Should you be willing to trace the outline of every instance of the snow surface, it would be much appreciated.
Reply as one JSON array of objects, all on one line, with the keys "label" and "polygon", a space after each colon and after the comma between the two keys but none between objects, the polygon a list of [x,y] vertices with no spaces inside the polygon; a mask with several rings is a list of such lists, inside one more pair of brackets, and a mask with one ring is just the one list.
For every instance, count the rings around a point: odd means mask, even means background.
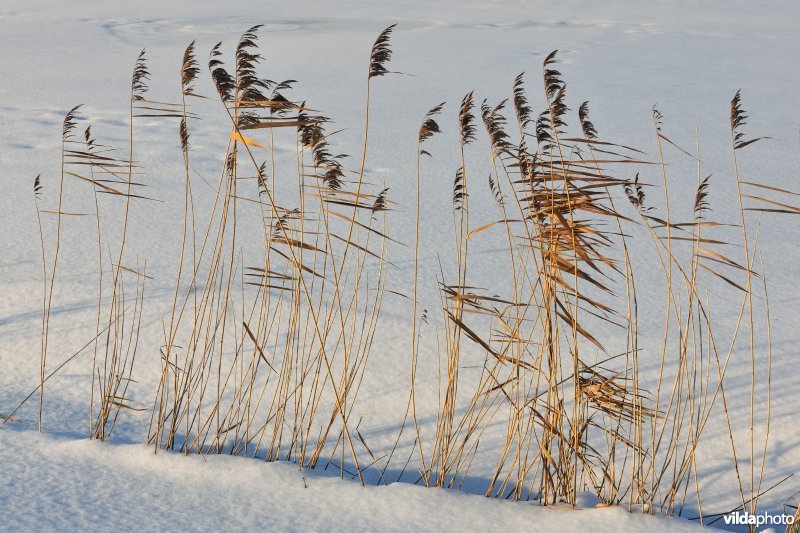
[{"label": "snow surface", "polygon": [[[795,0],[747,1],[475,1],[283,2],[265,1],[211,2],[3,0],[0,11],[0,288],[0,413],[8,412],[37,385],[41,292],[38,240],[31,190],[32,177],[41,173],[47,190],[56,184],[61,121],[66,110],[79,103],[102,143],[119,145],[124,141],[130,68],[140,48],[149,49],[153,97],[174,98],[181,53],[190,40],[197,39],[201,64],[213,44],[224,40],[227,54],[242,31],[260,22],[265,75],[300,80],[293,97],[306,99],[345,129],[337,142],[356,156],[363,119],[364,78],[369,47],[380,29],[397,21],[392,69],[408,74],[382,78],[374,85],[368,176],[389,186],[402,211],[412,205],[416,131],[423,112],[444,99],[451,104],[442,122],[449,139],[432,142],[430,193],[426,195],[423,270],[437,268],[437,243],[446,242],[454,150],[454,108],[469,89],[493,102],[509,97],[513,78],[524,69],[534,109],[541,109],[540,61],[557,48],[572,108],[591,99],[593,120],[604,138],[656,152],[650,109],[658,103],[671,138],[693,148],[698,126],[707,173],[714,173],[712,207],[734,218],[727,102],[740,87],[750,117],[747,131],[774,139],[753,146],[740,161],[746,175],[772,185],[798,189],[800,73],[798,69],[800,8]],[[147,415],[126,414],[108,445],[84,441],[90,368],[80,356],[48,384],[44,435],[35,434],[35,401],[18,413],[24,423],[0,429],[0,529],[236,529],[467,529],[632,531],[689,528],[689,522],[628,514],[620,509],[557,511],[402,484],[367,488],[285,464],[268,464],[231,457],[184,458],[143,448]],[[170,298],[178,240],[182,197],[181,164],[174,129],[155,124],[142,135],[144,178],[164,202],[137,206],[132,223],[130,248],[156,279],[148,288],[146,326],[131,396],[148,405],[160,370],[161,314]],[[800,376],[797,361],[799,303],[797,221],[780,218],[780,227],[765,228],[761,234],[772,303],[775,402],[765,487],[800,469],[797,422]],[[407,400],[405,326],[393,303],[388,305],[360,398],[361,431],[373,450],[384,453],[393,445]],[[64,238],[75,245],[64,250],[51,330],[53,362],[73,353],[92,336],[95,281],[92,222],[69,221]],[[707,429],[698,454],[705,512],[722,512],[738,504],[725,426],[718,417]],[[193,127],[195,165],[213,174],[225,147],[219,106],[211,102],[197,108],[207,118]],[[738,429],[747,428],[749,366],[742,357],[731,369],[728,405]],[[668,154],[673,195],[685,194],[676,209],[689,212],[696,179],[692,163],[673,151]],[[423,364],[419,405],[436,405],[435,361]],[[775,513],[800,486],[794,477],[761,499]],[[648,246],[634,247],[641,258],[638,286],[659,284]],[[496,465],[493,456],[476,461],[466,492],[476,492]],[[475,279],[491,277],[493,248],[475,246]],[[392,290],[408,287],[408,250],[396,249],[392,259],[399,267]],[[714,309],[717,324],[729,323],[737,308],[723,296]],[[643,334],[659,336],[661,313],[641,316]],[[494,219],[491,202],[476,199],[473,213],[480,222]],[[88,206],[86,195],[67,191],[68,211]],[[401,224],[392,236],[409,243],[412,230]],[[486,153],[475,150],[473,166],[486,165]],[[433,426],[432,410],[420,414],[425,429]],[[197,85],[202,93],[213,94],[206,75]],[[657,184],[659,175],[642,176]]]},{"label": "snow surface", "polygon": [[106,531],[134,530],[271,531],[475,531],[491,527],[506,531],[579,531],[590,521],[594,532],[639,531],[698,531],[699,527],[684,521],[627,512],[619,508],[580,510],[545,509],[533,503],[516,503],[438,489],[427,489],[404,483],[367,487],[316,471],[300,471],[297,466],[286,462],[267,463],[226,456],[200,457],[166,453],[156,454],[140,445],[108,445],[86,440],[62,439],[53,436],[5,431],[0,433],[4,470],[0,486],[1,528],[10,530],[63,531],[71,529]]}]

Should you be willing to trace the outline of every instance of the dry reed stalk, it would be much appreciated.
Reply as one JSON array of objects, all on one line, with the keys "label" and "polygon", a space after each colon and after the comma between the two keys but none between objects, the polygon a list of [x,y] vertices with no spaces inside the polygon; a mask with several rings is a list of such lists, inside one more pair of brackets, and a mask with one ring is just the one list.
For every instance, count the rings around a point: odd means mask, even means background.
[{"label": "dry reed stalk", "polygon": [[57,205],[55,213],[57,217],[55,242],[50,276],[49,289],[45,281],[45,289],[47,293],[47,300],[43,313],[42,346],[40,361],[40,377],[39,400],[38,431],[42,432],[42,422],[44,398],[44,384],[46,364],[48,352],[50,318],[61,243],[62,215],[67,213],[62,212],[66,163],[67,144],[72,138],[72,133],[77,124],[77,112],[81,106],[79,105],[67,112],[63,121],[61,143],[61,167]]}]

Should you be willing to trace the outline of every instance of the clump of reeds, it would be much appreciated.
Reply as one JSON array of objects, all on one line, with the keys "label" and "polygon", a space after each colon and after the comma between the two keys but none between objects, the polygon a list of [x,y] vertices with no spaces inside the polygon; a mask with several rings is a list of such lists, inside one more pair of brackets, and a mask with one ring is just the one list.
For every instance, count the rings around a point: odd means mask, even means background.
[{"label": "clump of reeds", "polygon": [[[163,371],[152,413],[148,441],[156,447],[180,448],[184,453],[212,451],[297,461],[305,466],[317,466],[327,447],[333,447],[325,464],[335,464],[344,476],[346,462],[353,464],[356,477],[362,473],[349,419],[363,378],[378,321],[384,286],[388,235],[379,215],[390,208],[386,188],[369,193],[363,178],[368,134],[365,130],[361,169],[353,191],[347,188],[342,154],[333,153],[326,127],[332,121],[310,109],[304,101],[288,98],[295,81],[276,82],[256,74],[264,58],[257,52],[258,25],[244,33],[235,48],[233,67],[229,72],[220,42],[211,51],[209,70],[220,100],[230,120],[230,137],[205,234],[197,244],[192,236],[193,261],[190,288],[180,287],[180,274],[175,290],[168,337],[162,350]],[[264,253],[243,264],[238,235],[240,210],[257,210]],[[274,150],[277,134],[295,140],[295,176],[280,176]],[[370,57],[368,81],[387,72],[389,27],[378,37]],[[186,174],[186,198],[190,198],[189,147],[182,141]],[[184,228],[194,227],[188,208],[184,205]],[[366,273],[367,262],[378,264],[377,278]],[[193,65],[192,47],[186,51],[183,65]],[[236,302],[235,286],[250,289]],[[229,318],[237,309],[245,310],[235,323]],[[320,405],[332,405],[331,413],[320,412]],[[187,138],[185,120],[181,124],[181,139]],[[268,161],[260,159],[265,151],[270,153]],[[253,136],[268,133],[263,141]]]},{"label": "clump of reeds", "polygon": [[[420,483],[460,488],[479,454],[491,454],[496,465],[484,490],[487,496],[576,505],[579,492],[591,491],[607,504],[680,514],[689,501],[703,514],[696,451],[711,416],[724,418],[742,509],[757,512],[769,437],[771,352],[758,362],[759,313],[770,314],[756,227],[747,213],[799,214],[800,210],[784,199],[798,193],[743,179],[739,159],[742,150],[759,140],[743,133],[746,117],[739,92],[731,102],[733,179],[705,175],[698,140],[693,154],[666,135],[663,115],[654,107],[652,119],[657,156],[651,160],[641,150],[602,139],[590,116],[588,101],[578,107],[576,132],[571,133],[566,84],[553,51],[543,61],[541,99],[530,99],[523,73],[513,81],[511,99],[492,104],[467,92],[450,121],[441,103],[423,114],[417,137],[412,289],[409,299],[409,402],[402,428],[411,420]],[[330,137],[331,120],[294,95],[296,81],[261,78],[265,58],[258,51],[259,25],[248,29],[237,42],[229,68],[221,42],[212,48],[207,68],[226,117],[227,149],[221,158],[211,211],[201,213],[193,202],[191,100],[207,97],[194,89],[200,72],[194,41],[185,49],[178,74],[179,97],[168,101],[147,99],[148,70],[143,51],[136,60],[131,82],[127,158],[118,158],[95,141],[88,127],[82,141],[74,140],[79,108],[71,110],[64,119],[53,256],[48,270],[45,233],[39,217],[44,281],[39,407],[41,431],[51,311],[60,249],[65,177],[92,185],[100,278],[91,374],[90,436],[108,438],[121,408],[135,409],[128,395],[142,320],[146,263],[132,264],[126,246],[132,202],[149,200],[138,193],[134,157],[136,117],[176,119],[183,178],[181,246],[160,356],[161,372],[150,410],[147,444],[188,453],[221,453],[294,461],[306,467],[331,466],[362,480],[364,471],[374,466],[383,482],[403,430],[381,466],[352,418],[380,319],[389,261],[388,187],[369,184],[366,178],[371,83],[388,73],[393,25],[380,33],[369,54],[363,142],[358,168],[350,170]],[[459,156],[453,163],[452,246],[439,274],[438,354],[424,351],[419,325],[430,316],[421,300],[421,201],[428,180],[422,161],[434,153],[428,144],[451,123]],[[748,446],[744,452],[728,408],[725,376],[741,342],[746,342],[751,372]],[[668,150],[697,163],[696,190],[681,195],[694,204],[691,219],[679,221],[670,205]],[[627,246],[631,239],[647,239],[660,266],[664,301],[641,301],[635,266]],[[471,241],[496,240],[508,277],[480,289],[469,278]],[[418,419],[419,360],[437,357],[439,398],[431,435]],[[707,287],[720,282],[741,300],[734,332],[726,338],[716,332]],[[101,193],[122,204],[122,229],[115,259],[105,264],[99,202]],[[638,320],[642,304],[658,306],[664,316],[660,344],[653,349],[644,346]],[[713,188],[735,186],[739,201],[738,224],[725,224],[713,209]],[[742,258],[731,258],[718,228],[728,225],[741,231]],[[275,148],[277,140],[294,142],[293,173],[282,173]],[[488,194],[497,210],[484,221],[470,213],[471,197]],[[467,154],[478,141],[480,128],[486,154],[485,170],[468,169]],[[757,365],[767,365],[766,420],[759,418]],[[661,181],[664,206],[651,205],[642,174]],[[243,250],[241,234],[260,234],[260,250]],[[645,386],[642,361],[658,366],[657,379]],[[499,430],[500,449],[484,451],[480,442]],[[37,216],[51,212],[40,208],[42,180],[34,183]],[[621,337],[625,344],[608,353],[606,337]],[[479,368],[477,380],[463,378],[466,367]],[[757,442],[755,429],[764,420],[764,442]],[[770,346],[769,327],[760,339]]]},{"label": "clump of reeds", "polygon": [[[522,74],[514,81],[512,99],[518,140],[514,142],[504,111],[509,101],[480,106],[489,146],[489,191],[498,208],[498,218],[464,234],[468,210],[463,149],[474,136],[470,120],[471,92],[464,100],[459,115],[462,162],[454,180],[455,282],[440,281],[444,328],[439,389],[444,393],[429,451],[419,444],[420,479],[429,485],[460,486],[466,478],[484,436],[500,412],[506,411],[504,444],[486,495],[575,504],[578,492],[590,490],[607,503],[680,514],[690,499],[703,516],[695,453],[706,425],[720,403],[726,425],[743,508],[754,514],[761,493],[769,434],[771,349],[761,363],[757,362],[754,301],[763,302],[768,324],[769,306],[765,283],[759,295],[752,281],[763,276],[763,265],[756,269],[757,247],[748,236],[747,212],[799,213],[794,206],[742,191],[743,186],[790,196],[794,192],[739,179],[738,152],[761,138],[748,139],[741,131],[745,117],[738,92],[731,105],[734,166],[744,258],[737,262],[721,250],[730,242],[708,234],[723,224],[711,217],[711,177],[703,175],[701,157],[678,146],[663,131],[663,115],[654,109],[658,160],[644,160],[641,151],[600,139],[586,101],[578,108],[579,135],[567,134],[566,86],[552,52],[543,63],[543,109],[535,119]],[[638,321],[640,303],[627,241],[632,223],[643,227],[661,264],[665,289],[663,341],[659,351],[646,357],[659,362],[657,381],[646,390],[640,368],[643,356]],[[506,248],[512,289],[505,297],[467,285],[465,278],[468,239],[483,238],[498,225]],[[739,431],[731,423],[725,393],[725,373],[743,334],[747,335],[751,370],[749,444],[746,454],[734,445]],[[697,162],[697,189],[694,195],[694,218],[676,222],[670,209],[665,144]],[[716,281],[741,294],[741,309],[733,335],[724,341],[716,335],[705,287]],[[612,168],[659,168],[665,197],[664,214],[649,204],[638,172],[635,179],[615,176]],[[458,417],[454,403],[465,351],[462,342],[471,344],[482,373]],[[587,323],[604,330],[620,328],[626,332],[625,351],[592,362],[589,354],[605,351],[602,332],[592,331]],[[757,402],[757,365],[766,364],[766,404]],[[762,444],[754,437],[758,411],[766,411]],[[614,308],[614,284],[624,286],[625,308]],[[635,212],[628,214],[617,199],[627,197]],[[491,329],[479,327],[484,316],[491,317]],[[770,346],[769,327],[761,340]],[[412,344],[412,370],[418,356]],[[740,327],[746,315],[749,327]]]}]

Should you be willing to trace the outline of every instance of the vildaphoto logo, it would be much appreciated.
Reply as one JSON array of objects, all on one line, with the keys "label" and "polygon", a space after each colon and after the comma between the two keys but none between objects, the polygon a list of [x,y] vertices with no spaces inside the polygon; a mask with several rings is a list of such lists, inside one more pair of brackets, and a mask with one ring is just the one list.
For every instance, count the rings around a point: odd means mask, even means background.
[{"label": "vildaphoto logo", "polygon": [[739,512],[729,513],[723,517],[725,524],[730,525],[754,525],[758,526],[771,525],[793,525],[795,521],[795,516],[788,514],[770,514],[766,512],[754,514],[738,511]]}]

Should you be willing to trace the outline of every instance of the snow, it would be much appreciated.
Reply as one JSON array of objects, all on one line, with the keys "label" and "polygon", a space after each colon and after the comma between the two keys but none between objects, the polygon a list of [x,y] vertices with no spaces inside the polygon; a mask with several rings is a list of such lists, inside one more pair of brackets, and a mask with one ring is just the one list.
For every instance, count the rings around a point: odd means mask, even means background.
[{"label": "snow", "polygon": [[1,528],[18,531],[110,530],[121,531],[148,530],[377,531],[473,531],[488,525],[507,531],[576,531],[589,522],[596,532],[641,531],[697,531],[699,526],[668,518],[630,513],[620,508],[561,510],[544,508],[532,503],[518,504],[440,489],[429,489],[404,483],[368,487],[318,471],[300,471],[297,466],[286,462],[266,463],[227,456],[187,457],[172,453],[154,453],[138,444],[128,445],[104,444],[92,441],[60,438],[36,433],[3,431],[0,435],[4,473],[0,481]]},{"label": "snow", "polygon": [[[734,216],[727,102],[740,87],[749,113],[748,132],[774,138],[753,146],[740,161],[747,176],[797,191],[798,127],[800,121],[798,5],[794,0],[692,2],[687,0],[639,2],[632,0],[543,2],[538,0],[281,2],[248,0],[231,3],[209,2],[4,0],[0,6],[2,73],[0,95],[0,415],[10,411],[37,385],[41,294],[38,235],[31,191],[32,178],[41,172],[47,190],[56,186],[61,119],[77,103],[102,142],[120,146],[125,140],[130,68],[140,48],[148,48],[154,97],[173,98],[178,92],[177,68],[185,45],[196,38],[201,65],[213,44],[224,41],[226,55],[245,28],[262,22],[261,43],[268,77],[299,79],[296,97],[306,99],[344,128],[336,143],[357,158],[363,119],[364,82],[368,49],[380,29],[396,21],[391,68],[405,74],[379,79],[374,86],[368,174],[376,183],[387,183],[400,207],[397,219],[412,209],[416,131],[424,111],[445,99],[449,104],[442,122],[447,138],[433,141],[429,193],[425,195],[422,271],[436,269],[437,254],[447,243],[457,103],[469,89],[493,102],[509,97],[514,76],[525,70],[534,110],[541,110],[541,60],[557,48],[572,108],[591,99],[593,121],[604,138],[656,152],[650,109],[657,103],[671,138],[692,149],[699,128],[706,173],[714,173],[712,208]],[[677,530],[694,526],[688,521],[630,514],[620,508],[563,511],[478,497],[496,458],[478,459],[464,492],[425,489],[406,482],[363,488],[329,473],[301,471],[294,465],[216,456],[184,457],[143,447],[148,415],[125,413],[109,444],[84,441],[91,357],[84,353],[48,383],[44,435],[37,434],[35,400],[17,414],[24,422],[0,427],[0,530],[151,529],[408,530],[484,529],[581,531]],[[152,124],[141,137],[144,178],[163,202],[137,206],[132,223],[131,249],[156,279],[147,287],[147,315],[131,396],[142,405],[150,404],[160,370],[158,354],[164,310],[170,300],[179,240],[182,196],[181,164],[174,127]],[[797,220],[779,219],[781,227],[765,227],[760,237],[770,284],[774,360],[772,430],[764,485],[770,486],[800,469],[797,427],[798,347]],[[392,448],[406,404],[407,338],[403,313],[396,302],[388,303],[358,405],[362,433],[378,456]],[[74,353],[93,335],[96,275],[92,221],[70,221],[64,229],[66,241],[53,310],[52,365]],[[721,512],[735,507],[737,498],[724,419],[714,416],[698,452],[705,512]],[[195,165],[212,176],[226,141],[220,107],[212,100],[197,107],[206,119],[193,126]],[[737,358],[731,369],[728,403],[736,427],[746,430],[749,401],[749,364]],[[696,180],[693,164],[673,150],[668,154],[673,195],[683,195],[676,210],[689,210]],[[419,405],[436,407],[435,361],[423,362]],[[763,508],[775,513],[800,487],[793,477],[762,498]],[[647,246],[638,246],[640,286],[657,285],[659,274]],[[398,267],[391,290],[406,291],[409,283],[409,250],[396,248],[392,260]],[[494,249],[475,245],[475,279],[492,279]],[[738,309],[722,292],[714,310],[717,325],[729,324]],[[657,345],[662,314],[655,312],[641,316],[642,331]],[[67,192],[68,210],[88,209],[87,197],[76,189]],[[490,200],[475,200],[476,221],[495,218]],[[393,237],[410,243],[413,229],[400,223]],[[433,431],[433,408],[420,414],[424,431]],[[197,86],[209,96],[213,90],[205,72]],[[473,166],[486,165],[487,154],[476,148]],[[642,177],[659,184],[659,173]]]}]

